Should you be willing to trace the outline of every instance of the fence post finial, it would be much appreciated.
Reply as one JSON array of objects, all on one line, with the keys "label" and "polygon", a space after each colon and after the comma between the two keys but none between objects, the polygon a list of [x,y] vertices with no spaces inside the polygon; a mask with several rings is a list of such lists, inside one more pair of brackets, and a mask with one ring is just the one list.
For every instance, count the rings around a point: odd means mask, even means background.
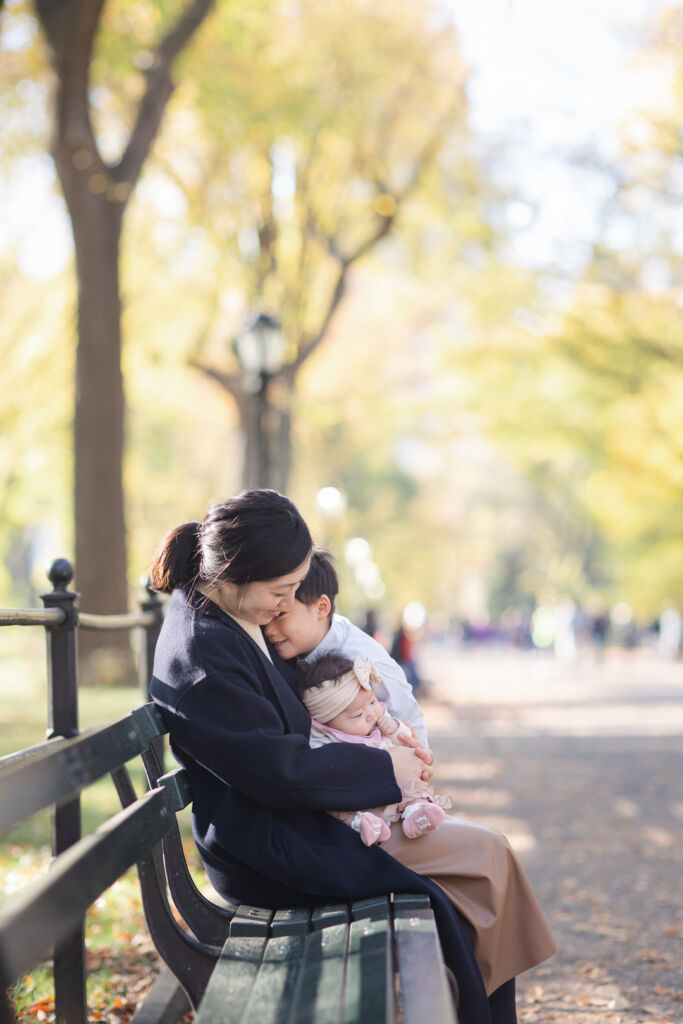
[{"label": "fence post finial", "polygon": [[74,577],[74,571],[72,563],[66,558],[62,557],[52,561],[47,570],[47,575],[55,590],[67,590]]}]

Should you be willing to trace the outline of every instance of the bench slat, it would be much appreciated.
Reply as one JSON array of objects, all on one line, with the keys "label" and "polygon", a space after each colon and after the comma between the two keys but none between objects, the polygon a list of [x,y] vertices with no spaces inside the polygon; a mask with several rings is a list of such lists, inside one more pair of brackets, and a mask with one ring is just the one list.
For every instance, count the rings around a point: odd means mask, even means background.
[{"label": "bench slat", "polygon": [[276,912],[272,920],[270,930],[273,937],[284,935],[299,934],[307,934],[310,929],[310,924],[311,912],[309,908],[293,908],[295,909],[280,910]]},{"label": "bench slat", "polygon": [[287,1024],[337,1024],[343,999],[346,953],[348,937],[348,922],[332,925],[312,932],[309,936],[292,1008],[287,1019]]},{"label": "bench slat", "polygon": [[408,894],[394,894],[393,899],[392,906],[394,913],[405,910],[431,910],[431,905],[430,898],[426,893]]},{"label": "bench slat", "polygon": [[395,1022],[396,1017],[393,975],[391,925],[388,910],[385,918],[369,917],[353,921],[350,926],[343,1008],[341,1020],[344,1024],[374,1024]]},{"label": "bench slat", "polygon": [[229,933],[230,937],[249,936],[268,936],[270,924],[274,912],[267,909],[240,904],[230,922]]},{"label": "bench slat", "polygon": [[457,1018],[442,956],[434,915],[431,909],[406,910],[395,912],[394,921],[403,1013],[405,1020],[428,1021],[437,1024],[457,1024]]},{"label": "bench slat", "polygon": [[236,1024],[240,1021],[262,960],[266,945],[265,937],[253,936],[235,938],[229,937],[226,941],[211,978],[195,1020],[195,1024]]},{"label": "bench slat", "polygon": [[306,936],[300,934],[272,938],[268,941],[261,966],[249,996],[241,1024],[275,1024],[286,1019],[286,1013],[293,1000],[306,944]]},{"label": "bench slat", "polygon": [[373,920],[389,920],[389,900],[385,895],[368,899],[353,902],[351,906],[351,916],[353,921],[365,918]]},{"label": "bench slat", "polygon": [[31,968],[46,952],[52,944],[68,935],[91,904],[166,833],[173,821],[165,789],[146,792],[139,800],[104,823],[96,832],[81,839],[61,855],[42,878],[12,899],[0,911],[0,986],[7,987],[20,975]]},{"label": "bench slat", "polygon": [[333,925],[349,923],[350,917],[350,913],[348,905],[344,904],[332,905],[315,908],[311,916],[311,927],[313,931]]},{"label": "bench slat", "polygon": [[0,781],[0,834],[4,834],[20,821],[47,807],[61,802],[77,794],[90,784],[142,752],[152,739],[165,731],[160,715],[152,705],[144,705],[123,719],[101,728],[97,728],[53,747],[41,744],[34,756],[22,757],[4,768]]}]

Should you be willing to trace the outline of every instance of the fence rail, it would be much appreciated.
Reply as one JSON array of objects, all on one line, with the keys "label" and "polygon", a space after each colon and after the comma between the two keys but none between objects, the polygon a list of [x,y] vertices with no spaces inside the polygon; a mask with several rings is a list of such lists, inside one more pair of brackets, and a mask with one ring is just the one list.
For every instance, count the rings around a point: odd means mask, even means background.
[{"label": "fence rail", "polygon": [[[47,574],[54,589],[42,596],[44,609],[0,609],[0,626],[41,626],[45,628],[47,641],[48,717],[47,742],[27,751],[19,751],[1,760],[5,766],[31,756],[39,759],[41,751],[61,739],[70,739],[79,733],[76,637],[78,628],[101,630],[141,629],[143,639],[139,670],[139,681],[144,701],[149,699],[149,683],[152,673],[154,651],[163,619],[163,605],[158,595],[148,588],[138,613],[103,615],[79,612],[77,593],[69,588],[74,576],[72,564],[64,558],[54,560]],[[87,1024],[87,1009],[85,988],[86,962],[83,919],[54,946],[55,1019],[73,1024]],[[52,808],[52,854],[57,856],[81,838],[81,818],[80,797],[74,797]]]},{"label": "fence rail", "polygon": [[63,624],[67,615],[60,609],[0,609],[0,626],[8,626],[12,625],[29,626],[40,625],[47,626]]},{"label": "fence rail", "polygon": [[154,612],[148,612],[105,615],[84,613],[78,613],[78,624],[81,628],[99,630],[113,630],[130,629],[138,627],[153,627],[157,621]]}]

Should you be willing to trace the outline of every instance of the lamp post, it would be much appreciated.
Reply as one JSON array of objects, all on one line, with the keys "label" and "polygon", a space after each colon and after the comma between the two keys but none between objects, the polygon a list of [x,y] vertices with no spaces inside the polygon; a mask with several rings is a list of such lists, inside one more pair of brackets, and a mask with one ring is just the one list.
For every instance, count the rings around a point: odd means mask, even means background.
[{"label": "lamp post", "polygon": [[285,339],[280,323],[275,317],[262,313],[253,317],[242,332],[234,339],[234,348],[242,370],[246,409],[245,421],[246,441],[244,483],[246,487],[267,487],[272,485],[272,470],[275,453],[274,448],[273,410],[269,403],[268,390],[271,379],[279,373],[283,364],[285,345]]}]

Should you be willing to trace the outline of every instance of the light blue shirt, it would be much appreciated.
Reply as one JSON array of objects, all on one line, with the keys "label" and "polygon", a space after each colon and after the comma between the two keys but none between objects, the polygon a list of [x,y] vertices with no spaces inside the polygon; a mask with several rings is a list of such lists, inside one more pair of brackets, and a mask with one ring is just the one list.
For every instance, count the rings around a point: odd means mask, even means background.
[{"label": "light blue shirt", "polygon": [[327,634],[316,648],[301,660],[309,664],[325,654],[334,652],[352,660],[358,655],[370,661],[381,677],[381,682],[372,686],[379,699],[387,703],[390,714],[412,726],[423,745],[428,746],[427,734],[423,715],[404,672],[381,644],[343,616],[335,614]]}]

